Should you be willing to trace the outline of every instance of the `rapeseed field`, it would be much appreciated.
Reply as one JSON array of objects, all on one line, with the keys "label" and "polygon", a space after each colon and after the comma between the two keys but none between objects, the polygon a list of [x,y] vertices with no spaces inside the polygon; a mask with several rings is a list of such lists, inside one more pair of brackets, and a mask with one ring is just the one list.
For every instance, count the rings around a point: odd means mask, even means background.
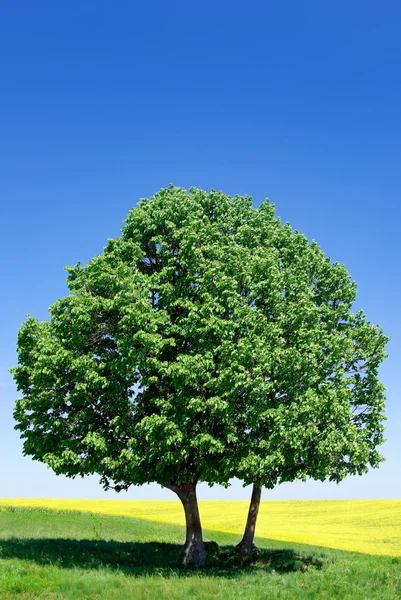
[{"label": "rapeseed field", "polygon": [[[389,556],[401,556],[401,500],[347,500],[345,501],[263,501],[260,508],[256,536],[260,537],[371,554]],[[5,499],[0,499],[0,506],[5,510],[9,507],[31,507],[65,511],[75,511],[120,516],[133,517],[150,521],[180,525],[184,525],[184,516],[180,501],[89,500],[59,499]],[[242,533],[248,509],[248,501],[199,501],[202,523],[206,530],[238,534]]]}]

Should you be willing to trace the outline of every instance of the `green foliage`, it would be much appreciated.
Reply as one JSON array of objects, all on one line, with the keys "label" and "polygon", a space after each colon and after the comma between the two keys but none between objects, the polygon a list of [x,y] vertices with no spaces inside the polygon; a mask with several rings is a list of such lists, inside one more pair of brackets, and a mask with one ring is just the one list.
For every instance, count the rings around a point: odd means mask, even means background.
[{"label": "green foliage", "polygon": [[[254,567],[263,568],[280,573],[286,573],[299,571],[305,572],[311,569],[320,569],[324,566],[322,559],[312,555],[306,555],[298,553],[291,549],[275,549],[259,548],[252,544],[252,551],[246,555],[239,554],[236,547],[230,548],[224,552],[219,552],[214,559],[214,566],[229,566],[238,568],[249,567]],[[210,542],[207,544],[215,544],[215,542]]]},{"label": "green foliage", "polygon": [[380,329],[368,322],[362,312],[350,312],[357,290],[343,265],[331,262],[316,245],[275,217],[274,206],[267,201],[254,210],[250,198],[192,189],[188,191],[170,186],[130,211],[119,239],[110,239],[103,253],[84,266],[67,267],[70,294],[50,307],[50,321],[39,322],[31,316],[21,327],[18,337],[19,366],[12,370],[22,397],[17,401],[14,416],[24,441],[24,453],[71,477],[98,472],[105,487],[123,488],[155,481],[163,485],[199,481],[227,485],[232,476],[271,487],[279,482],[308,476],[339,481],[348,473],[362,473],[382,460],[376,448],[383,440],[384,388],[378,378],[378,368],[385,355],[386,338]]},{"label": "green foliage", "polygon": [[205,546],[207,554],[207,563],[206,561],[207,566],[211,566],[216,564],[219,560],[220,556],[220,548],[216,541],[210,541],[206,542],[205,541]]}]

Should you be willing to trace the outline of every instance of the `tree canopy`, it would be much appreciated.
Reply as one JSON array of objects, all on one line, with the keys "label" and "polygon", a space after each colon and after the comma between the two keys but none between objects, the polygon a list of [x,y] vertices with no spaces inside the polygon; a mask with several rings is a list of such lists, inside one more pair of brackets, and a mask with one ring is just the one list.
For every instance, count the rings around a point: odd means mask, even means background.
[{"label": "tree canopy", "polygon": [[118,490],[154,481],[175,491],[183,502],[187,520],[187,561],[201,565],[205,558],[195,491],[197,481],[226,485],[232,477],[269,486],[309,474],[316,478],[339,480],[348,473],[360,473],[382,460],[376,448],[382,442],[384,390],[377,373],[387,338],[360,313],[350,313],[357,289],[343,265],[331,262],[317,245],[275,217],[274,205],[267,201],[253,209],[251,198],[170,186],[148,199],[142,199],[130,212],[118,239],[110,239],[102,254],[93,258],[87,265],[67,266],[69,294],[50,307],[50,320],[41,322],[30,316],[17,335],[19,364],[12,372],[23,397],[17,400],[14,415],[24,443],[24,453],[71,477],[97,472],[104,486]]}]

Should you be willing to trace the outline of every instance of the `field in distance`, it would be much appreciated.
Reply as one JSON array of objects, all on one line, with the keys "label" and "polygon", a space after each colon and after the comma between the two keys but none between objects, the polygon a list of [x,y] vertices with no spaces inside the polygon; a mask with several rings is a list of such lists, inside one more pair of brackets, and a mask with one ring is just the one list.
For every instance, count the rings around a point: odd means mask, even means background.
[{"label": "field in distance", "polygon": [[[401,500],[346,500],[344,501],[262,501],[258,521],[256,535],[260,537],[282,541],[313,545],[377,555],[392,556],[401,556]],[[8,506],[46,508],[51,510],[88,512],[107,515],[134,517],[143,520],[176,525],[184,525],[184,517],[181,503],[177,501],[90,500],[58,499],[0,499],[0,505],[5,511]],[[248,501],[199,501],[203,528],[207,530],[238,534],[242,533],[248,508]]]}]

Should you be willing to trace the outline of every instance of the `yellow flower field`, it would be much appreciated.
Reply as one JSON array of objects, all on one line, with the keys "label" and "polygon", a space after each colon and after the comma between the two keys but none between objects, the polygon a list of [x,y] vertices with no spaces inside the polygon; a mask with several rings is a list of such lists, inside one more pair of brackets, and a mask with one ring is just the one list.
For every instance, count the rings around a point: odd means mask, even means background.
[{"label": "yellow flower field", "polygon": [[[401,556],[401,500],[357,500],[355,501],[262,501],[257,526],[257,536],[279,540],[296,542],[378,555]],[[184,517],[180,501],[89,500],[59,499],[5,499],[0,499],[0,507],[40,507],[52,509],[90,512],[111,515],[126,516],[160,522],[184,525]],[[202,523],[205,529],[242,534],[248,508],[248,501],[199,501]]]}]

